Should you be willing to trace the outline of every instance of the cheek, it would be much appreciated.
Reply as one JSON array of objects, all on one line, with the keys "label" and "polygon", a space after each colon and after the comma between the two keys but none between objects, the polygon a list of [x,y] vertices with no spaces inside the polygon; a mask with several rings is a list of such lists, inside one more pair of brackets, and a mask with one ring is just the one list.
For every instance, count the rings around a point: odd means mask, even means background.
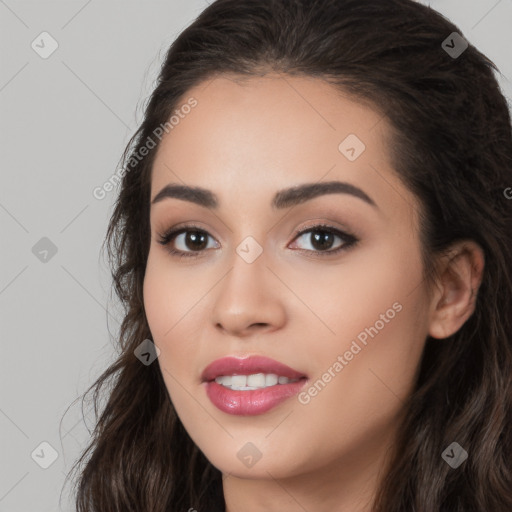
[{"label": "cheek", "polygon": [[312,309],[319,312],[324,323],[330,330],[319,328],[318,343],[305,343],[302,348],[304,356],[315,370],[310,394],[304,397],[304,402],[310,399],[311,411],[317,410],[319,415],[327,408],[341,422],[362,421],[370,414],[377,418],[381,415],[395,414],[403,399],[410,393],[421,356],[428,330],[427,323],[428,306],[422,285],[422,265],[419,251],[412,245],[389,244],[376,251],[361,252],[347,264],[347,271],[341,270],[336,278],[324,281],[323,293],[310,286],[309,303]]},{"label": "cheek", "polygon": [[176,332],[186,324],[190,313],[195,314],[191,309],[196,309],[199,304],[194,307],[200,300],[207,290],[207,282],[197,280],[192,282],[193,273],[181,268],[175,263],[171,263],[165,252],[158,248],[152,248],[149,253],[143,287],[144,305],[150,329],[155,340],[166,341],[174,338]]},{"label": "cheek", "polygon": [[[295,415],[295,419],[303,418],[303,436],[307,439],[322,431],[327,438],[340,440],[327,444],[319,442],[315,449],[316,457],[322,460],[360,450],[377,452],[380,442],[391,432],[414,385],[416,372],[420,361],[426,335],[426,328],[419,326],[418,317],[423,309],[423,297],[419,290],[411,293],[409,287],[402,283],[402,292],[395,287],[391,293],[377,293],[372,295],[366,307],[362,308],[354,296],[355,306],[348,303],[345,312],[332,324],[339,335],[336,343],[318,343],[315,350],[311,350],[307,356],[315,370],[310,380],[310,386],[305,389]],[[343,431],[343,440],[338,436]],[[385,320],[381,320],[382,313]]]},{"label": "cheek", "polygon": [[208,289],[201,291],[198,287],[200,278],[193,282],[187,272],[175,265],[170,265],[165,256],[150,251],[143,289],[146,315],[153,340],[160,350],[158,361],[167,392],[181,421],[185,425],[189,436],[201,447],[204,443],[201,436],[204,429],[220,437],[224,432],[197,401],[198,384],[194,370],[198,367],[197,358],[201,350],[198,344],[201,337],[201,316],[206,314],[200,299]]},{"label": "cheek", "polygon": [[197,288],[187,286],[182,272],[172,270],[165,256],[160,254],[156,251],[150,250],[143,287],[144,305],[146,315],[153,340],[160,350],[159,362],[163,373],[165,368],[174,375],[176,370],[186,365],[173,365],[177,360],[185,362],[183,358],[191,358],[193,353],[190,341],[195,338],[183,330],[186,326],[190,327],[187,316],[191,306],[197,302]]},{"label": "cheek", "polygon": [[325,361],[350,349],[352,341],[358,339],[365,352],[370,352],[367,347],[377,345],[379,340],[388,340],[379,344],[382,349],[388,351],[394,348],[400,353],[407,352],[411,339],[421,338],[422,318],[428,309],[423,297],[421,256],[418,248],[411,239],[398,236],[393,239],[383,235],[381,239],[375,238],[375,242],[351,253],[338,266],[319,266],[312,271],[303,262],[294,269],[283,269],[287,274],[286,282],[293,283],[293,292],[301,298],[309,310],[301,306],[306,315],[296,313],[297,321],[301,323],[300,332],[309,332],[309,337],[303,336],[306,358],[318,365],[325,365]]},{"label": "cheek", "polygon": [[[422,298],[413,294],[405,300],[403,296],[399,301],[402,309],[396,307],[394,318],[377,323],[374,314],[368,314],[364,319],[359,314],[360,324],[356,327],[354,320],[351,334],[340,337],[338,348],[324,351],[316,357],[324,360],[317,363],[318,370],[311,380],[310,386],[301,397],[304,417],[308,418],[310,432],[321,431],[333,439],[342,431],[346,439],[330,446],[328,450],[323,444],[317,447],[324,457],[329,457],[329,449],[335,452],[350,447],[362,447],[366,450],[374,450],[396,422],[408,395],[413,391],[416,373],[424,344],[424,334],[415,330],[417,310]],[[386,313],[387,300],[383,300],[381,309],[377,307],[376,312]]]}]

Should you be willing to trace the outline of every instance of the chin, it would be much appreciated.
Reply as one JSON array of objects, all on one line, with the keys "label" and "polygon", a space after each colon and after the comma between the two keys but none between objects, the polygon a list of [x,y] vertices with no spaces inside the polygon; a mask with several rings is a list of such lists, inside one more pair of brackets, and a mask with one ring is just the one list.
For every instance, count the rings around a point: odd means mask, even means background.
[{"label": "chin", "polygon": [[[198,445],[201,450],[211,464],[224,474],[228,474],[237,478],[252,479],[284,478],[297,475],[303,470],[305,461],[297,459],[298,449],[292,449],[290,453],[276,446],[269,446],[262,448],[256,447],[263,445],[266,437],[262,435],[261,444],[256,436],[247,436],[255,441],[239,442],[240,436],[223,445],[215,444],[215,446],[202,444]],[[288,444],[289,449],[293,446]]]}]

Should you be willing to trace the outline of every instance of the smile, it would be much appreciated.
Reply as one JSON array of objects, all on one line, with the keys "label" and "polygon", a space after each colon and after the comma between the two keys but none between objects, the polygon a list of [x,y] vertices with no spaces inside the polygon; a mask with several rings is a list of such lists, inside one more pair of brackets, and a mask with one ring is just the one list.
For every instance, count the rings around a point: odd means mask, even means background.
[{"label": "smile", "polygon": [[252,356],[244,358],[228,357],[218,359],[206,367],[201,376],[206,395],[214,406],[223,412],[233,415],[258,415],[267,412],[298,393],[308,383],[306,375],[275,360],[261,356]]},{"label": "smile", "polygon": [[221,376],[215,377],[215,382],[227,388],[235,390],[244,390],[242,391],[251,390],[262,389],[273,386],[278,385],[288,384],[292,382],[296,382],[300,379],[290,379],[285,376],[280,376],[273,374],[255,373],[257,374],[245,375]]}]

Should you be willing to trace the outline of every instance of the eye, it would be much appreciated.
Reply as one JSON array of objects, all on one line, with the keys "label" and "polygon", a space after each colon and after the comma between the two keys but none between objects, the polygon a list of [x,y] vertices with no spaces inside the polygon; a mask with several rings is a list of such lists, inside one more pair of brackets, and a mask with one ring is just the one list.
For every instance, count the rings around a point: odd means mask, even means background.
[{"label": "eye", "polygon": [[[210,235],[205,231],[195,226],[184,226],[180,228],[172,229],[161,235],[159,235],[158,243],[167,247],[167,249],[172,255],[186,257],[195,257],[200,254],[193,254],[201,252],[208,247],[208,238]],[[171,245],[177,245],[181,245],[181,248],[176,249]]]},{"label": "eye", "polygon": [[[307,241],[312,249],[300,249],[301,251],[305,251],[313,253],[315,257],[320,256],[337,254],[342,251],[346,250],[353,246],[359,241],[355,236],[328,225],[316,225],[304,230],[297,232],[294,240],[302,238]],[[332,250],[332,246],[336,238],[340,239],[343,242],[336,248]]]},{"label": "eye", "polygon": [[[348,249],[353,246],[359,241],[355,236],[328,225],[316,225],[304,230],[295,233],[294,240],[302,238],[308,241],[308,234],[311,249],[298,249],[313,254],[317,256],[332,255]],[[168,252],[173,256],[184,257],[195,257],[200,256],[204,249],[208,249],[208,237],[212,237],[206,231],[196,226],[183,226],[179,228],[174,228],[159,236],[158,243],[167,247]],[[343,243],[334,249],[331,248],[336,238],[340,239]],[[174,245],[182,246],[176,249]]]}]

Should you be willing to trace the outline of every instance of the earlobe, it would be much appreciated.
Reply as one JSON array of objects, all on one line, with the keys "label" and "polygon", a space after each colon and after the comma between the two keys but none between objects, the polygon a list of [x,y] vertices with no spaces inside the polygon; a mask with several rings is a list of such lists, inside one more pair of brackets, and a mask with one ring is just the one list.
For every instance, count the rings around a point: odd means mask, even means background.
[{"label": "earlobe", "polygon": [[443,257],[440,268],[437,290],[432,299],[429,335],[434,338],[441,339],[446,338],[457,332],[474,312],[479,288],[482,280],[485,261],[484,253],[481,247],[475,241],[463,241],[454,245],[448,255]]}]

